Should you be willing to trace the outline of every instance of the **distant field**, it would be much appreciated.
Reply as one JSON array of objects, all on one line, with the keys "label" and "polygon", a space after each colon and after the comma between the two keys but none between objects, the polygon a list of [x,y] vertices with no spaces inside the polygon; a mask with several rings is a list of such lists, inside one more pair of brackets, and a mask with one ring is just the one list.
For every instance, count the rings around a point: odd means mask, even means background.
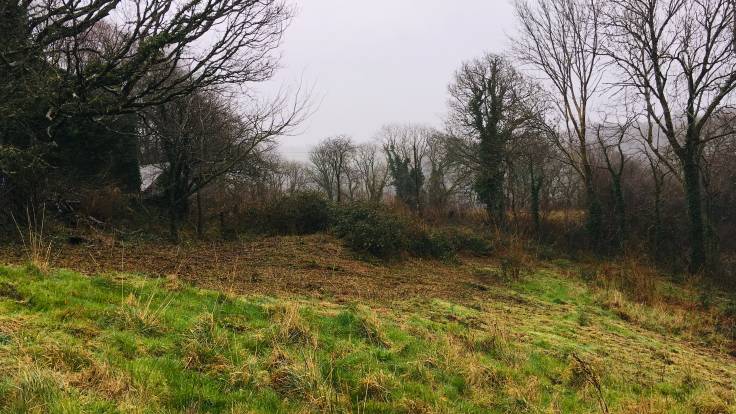
[{"label": "distant field", "polygon": [[[376,266],[376,277],[392,280],[406,294],[403,299],[391,294],[362,297],[326,291],[315,295],[298,286],[292,294],[279,287],[271,294],[248,295],[197,288],[175,277],[151,279],[127,273],[101,273],[91,278],[72,271],[53,270],[46,274],[30,266],[0,267],[0,412],[74,413],[79,412],[229,412],[238,413],[307,412],[502,413],[511,412],[736,413],[736,359],[728,354],[729,341],[707,325],[709,313],[688,307],[692,292],[661,281],[661,299],[645,304],[635,302],[617,290],[596,288],[579,280],[570,262],[539,265],[511,278],[489,259],[470,258],[459,264],[417,261],[407,265]],[[432,289],[437,276],[430,277],[428,289],[423,290],[420,277],[404,275],[410,267],[440,275],[446,270],[448,290]],[[342,258],[331,274],[335,281],[372,266]],[[315,273],[324,263],[314,262]]]}]

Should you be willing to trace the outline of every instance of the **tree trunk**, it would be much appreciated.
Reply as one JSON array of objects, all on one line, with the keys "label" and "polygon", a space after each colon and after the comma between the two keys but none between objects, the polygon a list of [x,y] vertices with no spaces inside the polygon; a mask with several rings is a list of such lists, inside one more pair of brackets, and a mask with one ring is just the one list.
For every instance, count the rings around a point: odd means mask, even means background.
[{"label": "tree trunk", "polygon": [[540,194],[543,180],[535,176],[532,169],[531,179],[531,183],[530,206],[535,236],[538,240],[541,239],[541,226],[540,203]]},{"label": "tree trunk", "polygon": [[587,215],[586,222],[586,229],[593,246],[597,246],[600,241],[602,222],[602,212],[600,202],[595,192],[592,175],[592,169],[588,163],[584,167],[584,179]]},{"label": "tree trunk", "polygon": [[584,181],[585,201],[587,213],[586,222],[586,229],[592,246],[598,246],[600,240],[602,224],[602,215],[601,206],[595,191],[593,180],[593,170],[588,157],[586,142],[586,116],[585,108],[583,108],[581,121],[582,129],[578,134],[583,181]]},{"label": "tree trunk", "polygon": [[506,196],[504,192],[504,187],[505,181],[502,172],[497,179],[497,185],[498,189],[496,191],[498,198],[496,202],[496,208],[497,222],[500,228],[505,229],[507,224],[506,215]]},{"label": "tree trunk", "polygon": [[661,189],[658,183],[654,185],[656,185],[654,197],[654,227],[653,242],[654,256],[656,261],[660,262],[662,257],[661,246],[661,242],[663,238],[663,230],[661,216]]},{"label": "tree trunk", "polygon": [[413,146],[413,156],[414,172],[413,176],[414,180],[414,188],[415,194],[414,194],[416,206],[417,215],[422,216],[421,190],[421,184],[420,180],[421,168],[419,157],[416,145],[415,143]]},{"label": "tree trunk", "polygon": [[338,172],[336,175],[336,184],[337,188],[336,199],[337,204],[341,204],[341,193],[342,195],[341,186],[341,174]]},{"label": "tree trunk", "polygon": [[225,214],[222,210],[219,214],[219,219],[221,238],[225,242],[228,238],[228,233],[225,221]]},{"label": "tree trunk", "polygon": [[204,223],[202,207],[201,196],[199,189],[196,193],[197,213],[197,234],[199,239],[203,239],[204,235]]},{"label": "tree trunk", "polygon": [[703,213],[701,190],[701,180],[699,166],[697,160],[697,155],[694,149],[690,148],[686,150],[682,160],[685,185],[685,190],[688,207],[690,246],[690,259],[689,270],[692,274],[700,272],[704,269],[706,262],[706,258]]},{"label": "tree trunk", "polygon": [[178,244],[180,240],[179,238],[178,223],[178,215],[176,209],[176,205],[173,199],[171,196],[169,206],[169,229],[171,241],[176,244]]},{"label": "tree trunk", "polygon": [[169,222],[169,226],[170,238],[173,243],[178,244],[179,240],[178,223],[179,215],[177,199],[178,195],[178,189],[176,179],[175,180],[176,169],[174,167],[169,171],[167,191]]},{"label": "tree trunk", "polygon": [[616,241],[619,248],[623,248],[627,238],[625,206],[625,202],[622,188],[621,177],[616,175],[613,180],[615,220],[616,220]]}]

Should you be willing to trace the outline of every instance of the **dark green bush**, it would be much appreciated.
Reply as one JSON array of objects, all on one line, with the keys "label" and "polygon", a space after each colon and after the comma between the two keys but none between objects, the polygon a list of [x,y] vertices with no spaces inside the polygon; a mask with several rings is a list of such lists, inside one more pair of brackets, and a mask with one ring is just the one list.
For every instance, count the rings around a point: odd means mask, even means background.
[{"label": "dark green bush", "polygon": [[443,237],[447,240],[451,247],[456,252],[461,252],[468,253],[479,256],[484,256],[490,254],[493,248],[489,240],[486,239],[470,230],[461,228],[448,228],[443,230]]},{"label": "dark green bush", "polygon": [[241,219],[239,227],[242,231],[270,234],[310,234],[326,230],[331,226],[335,234],[344,241],[351,250],[384,259],[393,259],[409,254],[420,257],[450,260],[460,251],[481,255],[487,254],[491,248],[488,241],[468,230],[452,228],[443,230],[427,230],[418,223],[381,205],[362,202],[357,202],[333,207],[321,194],[306,192],[282,197],[261,206],[251,208]]},{"label": "dark green bush", "polygon": [[410,249],[412,254],[421,257],[437,258],[446,260],[455,258],[456,249],[452,241],[445,232],[438,231],[428,232],[418,228],[412,233]]},{"label": "dark green bush", "polygon": [[250,209],[240,226],[242,230],[267,234],[290,235],[298,235],[311,234],[326,230],[329,226],[331,219],[331,210],[329,202],[320,194],[315,192],[300,192],[280,197],[261,206]]},{"label": "dark green bush", "polygon": [[[443,231],[428,231],[417,223],[384,207],[366,203],[353,203],[336,208],[333,228],[337,236],[343,239],[352,250],[361,253],[367,253],[380,258],[394,258],[407,254],[422,257],[449,260],[453,259],[457,250],[458,239],[454,234]],[[464,242],[458,244],[465,246]]]},{"label": "dark green bush", "polygon": [[360,253],[367,253],[382,258],[392,258],[400,256],[409,250],[410,242],[410,225],[407,220],[389,211],[383,207],[365,203],[352,203],[335,209],[334,225],[333,229],[336,235],[345,241],[348,246],[353,250]]}]

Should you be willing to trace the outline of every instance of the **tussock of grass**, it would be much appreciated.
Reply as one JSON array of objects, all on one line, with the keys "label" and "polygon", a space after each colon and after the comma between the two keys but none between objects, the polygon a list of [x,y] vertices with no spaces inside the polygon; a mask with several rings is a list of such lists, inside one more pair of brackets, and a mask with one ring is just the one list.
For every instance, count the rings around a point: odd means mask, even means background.
[{"label": "tussock of grass", "polygon": [[24,253],[28,262],[28,266],[38,273],[45,274],[49,272],[51,265],[53,243],[49,240],[48,234],[45,230],[45,206],[40,213],[40,218],[36,213],[26,209],[26,224],[25,229],[22,229],[17,220],[13,218],[22,243]]},{"label": "tussock of grass", "polygon": [[85,368],[74,374],[68,375],[67,380],[70,385],[85,392],[97,392],[109,398],[122,400],[125,394],[131,390],[131,380],[125,372],[115,369],[107,362],[91,359],[89,365]]},{"label": "tussock of grass", "polygon": [[151,335],[160,334],[167,328],[161,319],[163,314],[168,306],[168,302],[163,302],[157,305],[152,305],[155,295],[151,294],[147,299],[140,299],[131,293],[127,297],[116,313],[115,318],[122,328],[134,331],[144,335]]},{"label": "tussock of grass", "polygon": [[469,331],[460,336],[464,343],[465,348],[473,351],[482,353],[493,359],[500,360],[508,360],[513,357],[513,353],[510,349],[511,345],[506,334],[496,325],[483,331]]},{"label": "tussock of grass", "polygon": [[212,373],[220,373],[225,371],[228,366],[228,362],[223,354],[226,350],[229,343],[228,339],[223,332],[221,332],[217,325],[214,314],[207,312],[198,317],[193,324],[192,328],[184,335],[183,342],[184,366],[188,369]]},{"label": "tussock of grass", "polygon": [[16,404],[16,409],[30,412],[37,408],[41,408],[46,406],[58,398],[59,390],[59,386],[54,378],[52,378],[49,374],[37,369],[22,371],[18,377],[16,393],[14,400]]},{"label": "tussock of grass", "polygon": [[371,344],[385,348],[389,348],[391,345],[391,341],[386,336],[382,327],[382,323],[376,314],[365,308],[362,309],[362,314],[357,315],[357,320],[358,332],[365,340]]},{"label": "tussock of grass", "polygon": [[270,311],[275,328],[274,341],[276,344],[281,343],[285,344],[311,346],[313,347],[317,345],[317,340],[306,321],[301,317],[299,306],[291,302],[286,304],[276,304]]},{"label": "tussock of grass", "polygon": [[[70,272],[53,272],[40,278],[23,268],[0,268],[0,286],[14,286],[22,301],[0,294],[0,412],[136,412],[157,413],[180,412],[375,412],[419,413],[600,412],[602,400],[612,413],[729,413],[736,408],[733,359],[692,347],[686,339],[669,334],[678,324],[684,327],[692,322],[672,315],[658,321],[651,312],[661,312],[668,302],[655,298],[647,305],[612,287],[591,288],[550,271],[540,271],[496,286],[475,301],[463,303],[437,299],[397,301],[390,309],[366,303],[347,305],[286,297],[240,297],[192,288],[178,281],[172,290],[171,280],[150,280],[129,275],[89,278]],[[671,324],[657,332],[654,325]]]},{"label": "tussock of grass", "polygon": [[395,387],[396,379],[394,376],[384,371],[378,371],[376,372],[371,372],[360,380],[360,387],[365,399],[371,399],[383,401],[388,401],[390,390]]}]

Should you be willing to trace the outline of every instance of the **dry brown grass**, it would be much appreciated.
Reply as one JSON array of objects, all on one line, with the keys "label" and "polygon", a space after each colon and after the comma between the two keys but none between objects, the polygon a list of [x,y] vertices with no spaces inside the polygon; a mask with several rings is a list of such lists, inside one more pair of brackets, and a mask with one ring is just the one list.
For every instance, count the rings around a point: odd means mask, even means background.
[{"label": "dry brown grass", "polygon": [[384,371],[378,371],[374,372],[370,372],[360,380],[359,387],[365,399],[384,400],[386,401],[391,389],[395,387],[396,379],[393,375]]},{"label": "dry brown grass", "polygon": [[17,220],[13,218],[22,244],[22,248],[27,262],[43,273],[48,273],[51,267],[52,255],[52,242],[48,238],[48,234],[45,233],[45,206],[41,211],[39,218],[35,212],[32,215],[30,210],[26,208],[26,227],[23,231]]},{"label": "dry brown grass", "polygon": [[118,400],[123,399],[125,394],[129,393],[132,389],[131,379],[123,372],[118,370],[114,370],[108,363],[92,360],[88,367],[78,372],[67,375],[66,379],[70,385],[84,390],[96,392],[100,395],[104,395],[110,398]]},{"label": "dry brown grass", "polygon": [[272,339],[275,344],[293,344],[313,347],[317,347],[317,338],[310,328],[308,323],[301,317],[299,305],[293,303],[274,305],[268,310],[274,323],[274,327],[275,331]]},{"label": "dry brown grass", "polygon": [[153,302],[156,294],[151,294],[147,299],[139,297],[131,293],[123,300],[122,305],[117,311],[116,318],[122,327],[147,335],[151,335],[163,332],[167,328],[161,319],[166,310],[171,303],[172,297],[165,299],[155,306]]},{"label": "dry brown grass", "polygon": [[675,284],[645,261],[632,257],[627,257],[620,261],[607,261],[585,266],[581,272],[586,272],[585,279],[593,284],[596,301],[619,316],[623,320],[662,334],[678,336],[692,342],[708,346],[726,353],[736,350],[734,338],[728,339],[728,333],[735,321],[716,306],[703,307],[701,303],[703,281],[697,278],[690,278],[683,284]]},{"label": "dry brown grass", "polygon": [[382,327],[382,323],[379,317],[375,313],[365,306],[361,306],[357,315],[359,326],[359,334],[370,343],[387,348],[391,347],[391,341],[386,336]]},{"label": "dry brown grass", "polygon": [[274,347],[272,352],[267,370],[270,376],[270,386],[283,396],[303,400],[320,412],[334,412],[336,406],[348,403],[345,397],[337,394],[327,378],[323,377],[316,354],[310,349],[305,350],[297,357],[291,356],[279,347]]},{"label": "dry brown grass", "polygon": [[224,358],[222,350],[227,346],[228,341],[224,334],[218,330],[217,323],[214,314],[208,312],[201,315],[194,323],[184,339],[183,343],[184,367],[202,372],[217,373],[226,373],[230,365],[229,361]]},{"label": "dry brown grass", "polygon": [[605,262],[600,265],[596,276],[600,284],[609,289],[613,289],[624,292],[632,299],[637,302],[645,304],[651,304],[662,301],[664,299],[659,291],[659,282],[663,278],[651,266],[644,264],[639,260],[635,258],[628,257],[619,262]]},{"label": "dry brown grass", "polygon": [[123,216],[129,207],[130,196],[124,195],[120,188],[108,185],[91,191],[87,190],[81,192],[81,197],[79,209],[84,215],[93,217],[99,220],[106,221]]}]

